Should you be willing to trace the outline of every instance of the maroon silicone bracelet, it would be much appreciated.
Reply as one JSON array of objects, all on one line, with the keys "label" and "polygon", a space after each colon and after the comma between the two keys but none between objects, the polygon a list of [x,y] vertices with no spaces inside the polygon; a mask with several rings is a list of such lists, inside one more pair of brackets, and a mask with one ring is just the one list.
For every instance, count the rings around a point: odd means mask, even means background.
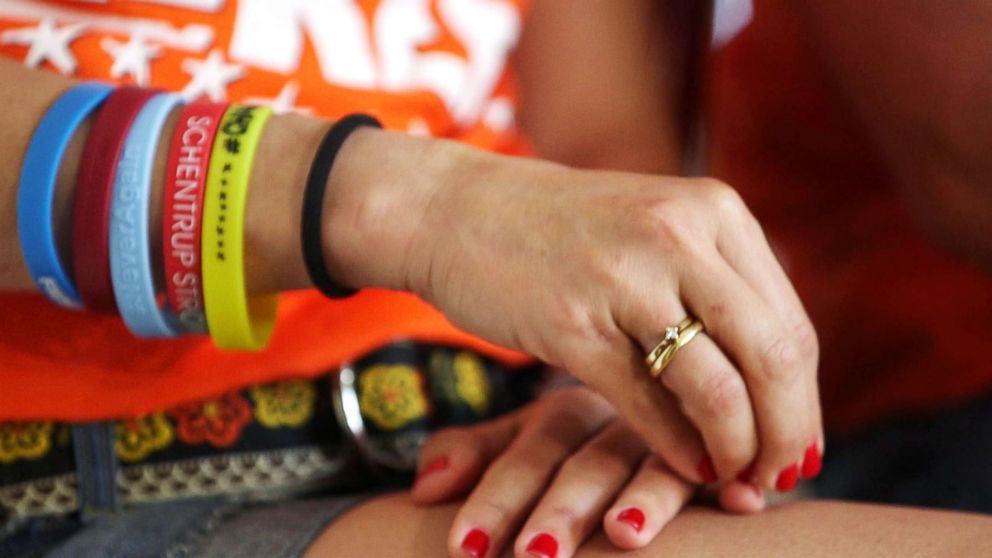
[{"label": "maroon silicone bracelet", "polygon": [[78,290],[87,311],[110,313],[117,311],[112,285],[109,258],[109,229],[111,201],[118,163],[130,128],[135,118],[147,101],[159,91],[134,87],[122,87],[110,95],[98,113],[85,143],[77,175],[73,209],[73,240],[72,245],[73,269]]},{"label": "maroon silicone bracelet", "polygon": [[192,333],[207,333],[202,286],[201,255],[202,207],[209,160],[219,124],[229,105],[225,103],[195,102],[185,107],[181,113],[173,136],[167,162],[163,206],[163,253],[167,299],[173,312],[179,319],[186,331]]}]

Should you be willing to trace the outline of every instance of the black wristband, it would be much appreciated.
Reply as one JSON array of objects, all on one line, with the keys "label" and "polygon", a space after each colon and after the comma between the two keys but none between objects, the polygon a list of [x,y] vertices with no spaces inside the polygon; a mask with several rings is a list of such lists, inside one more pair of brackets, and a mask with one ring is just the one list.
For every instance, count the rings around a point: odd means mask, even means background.
[{"label": "black wristband", "polygon": [[304,259],[308,274],[315,287],[327,297],[337,299],[352,296],[356,290],[340,285],[328,273],[322,249],[322,214],[326,189],[335,158],[346,140],[358,128],[364,125],[382,129],[381,123],[373,117],[362,114],[351,114],[334,123],[319,146],[310,170],[304,196],[302,215],[301,234]]}]

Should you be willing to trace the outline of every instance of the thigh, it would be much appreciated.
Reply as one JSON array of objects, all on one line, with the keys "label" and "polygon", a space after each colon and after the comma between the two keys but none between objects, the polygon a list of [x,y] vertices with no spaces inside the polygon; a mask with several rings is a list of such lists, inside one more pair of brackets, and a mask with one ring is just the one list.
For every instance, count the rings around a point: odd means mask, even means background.
[{"label": "thigh", "polygon": [[[798,557],[815,558],[898,556],[942,558],[992,556],[992,517],[914,509],[816,501],[784,505],[753,516],[733,516],[706,508],[689,508],[671,523],[650,546],[635,555],[647,557],[687,556],[697,558],[734,556],[740,558]],[[375,499],[352,510],[327,528],[308,549],[306,558],[386,556],[401,558],[434,558],[447,555],[445,542],[448,527],[458,508],[458,503],[427,508],[415,507],[405,494],[395,494]],[[584,544],[577,556],[585,558],[630,557],[630,553],[614,549],[600,531]]]}]

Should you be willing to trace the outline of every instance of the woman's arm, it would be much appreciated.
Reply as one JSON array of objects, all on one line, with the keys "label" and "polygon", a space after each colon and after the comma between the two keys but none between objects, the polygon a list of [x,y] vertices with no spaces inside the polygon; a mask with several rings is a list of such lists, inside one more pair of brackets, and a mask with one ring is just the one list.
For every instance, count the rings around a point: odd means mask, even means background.
[{"label": "woman's arm", "polygon": [[539,0],[533,3],[516,57],[520,78],[522,99],[520,122],[542,157],[580,167],[680,175],[685,139],[689,42],[694,31],[692,2],[685,0],[659,2],[652,0],[586,0],[579,9],[571,0]]},{"label": "woman's arm", "polygon": [[791,0],[802,15],[808,35],[833,77],[873,132],[892,166],[916,215],[934,234],[958,250],[992,267],[992,148],[992,36],[992,4],[984,0],[967,0],[952,3],[928,2],[838,0],[827,2],[812,0]]},{"label": "woman's arm", "polygon": [[[801,558],[872,558],[896,556],[907,558],[961,558],[992,555],[992,517],[926,510],[832,502],[809,501],[784,505],[753,516],[732,516],[707,508],[689,508],[673,519],[650,545],[637,552],[636,556],[653,557],[685,556],[695,558],[713,557],[760,558],[792,557]],[[415,507],[406,495],[392,495],[377,499],[357,508],[331,524],[310,547],[306,558],[385,556],[400,558],[438,557],[446,555],[448,529],[461,504],[457,503],[429,508]],[[602,533],[598,532],[580,550],[576,556],[589,558],[632,556],[629,552],[615,549]]]},{"label": "woman's arm", "polygon": [[[735,191],[717,181],[578,170],[543,161],[494,155],[454,143],[362,128],[345,143],[329,179],[322,224],[322,247],[332,276],[347,286],[409,290],[437,306],[456,325],[489,341],[529,353],[553,365],[564,367],[605,396],[682,477],[695,481],[731,479],[756,462],[755,481],[766,488],[794,486],[796,468],[810,446],[823,447],[816,383],[817,345],[810,321],[757,224]],[[245,225],[248,287],[257,293],[307,287],[299,239],[302,193],[313,154],[329,123],[304,117],[282,115],[266,126],[251,176]],[[49,103],[72,82],[2,61],[0,77],[0,129],[14,131],[0,145],[0,165],[6,169],[0,184],[0,233],[7,235],[0,257],[0,290],[30,289],[15,237],[17,170],[32,131]],[[645,368],[644,357],[670,328],[692,314],[706,327],[662,375],[668,391]],[[66,160],[56,228],[66,235],[73,170],[80,156],[78,142]],[[160,179],[167,127],[158,154]]]},{"label": "woman's arm", "polygon": [[[325,256],[334,276],[354,285],[408,289],[402,264],[407,241],[415,236],[428,200],[470,150],[451,142],[430,141],[399,134],[368,133],[364,130],[355,133],[334,169],[325,210],[324,242]],[[313,156],[330,123],[325,121],[292,115],[275,116],[265,130],[252,170],[246,218],[247,285],[252,292],[272,292],[309,287],[299,237],[303,189]],[[8,59],[0,58],[0,141],[0,240],[0,290],[34,290],[17,239],[16,202],[21,162],[35,127],[54,100],[76,82],[47,72],[28,69]],[[63,257],[69,256],[71,203],[75,177],[88,127],[85,123],[76,133],[63,159],[56,196],[54,224]],[[153,259],[160,259],[161,206],[165,160],[175,121],[175,114],[163,132],[153,184],[152,231]],[[369,220],[386,219],[390,227],[376,227],[373,235],[358,226],[372,224],[358,217],[364,210]],[[400,176],[404,187],[395,187]]]}]

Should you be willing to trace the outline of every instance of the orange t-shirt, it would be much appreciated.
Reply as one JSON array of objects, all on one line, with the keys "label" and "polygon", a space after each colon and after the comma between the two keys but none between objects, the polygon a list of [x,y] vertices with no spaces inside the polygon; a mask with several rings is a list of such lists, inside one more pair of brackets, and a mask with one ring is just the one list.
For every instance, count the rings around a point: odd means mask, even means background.
[{"label": "orange t-shirt", "polygon": [[835,429],[850,430],[878,418],[911,411],[927,411],[979,396],[992,390],[992,369],[988,356],[992,341],[992,276],[937,245],[910,215],[868,135],[826,76],[824,66],[807,47],[791,2],[782,0],[756,0],[754,23],[716,57],[709,90],[711,156],[715,173],[738,189],[764,227],[791,276],[816,326],[821,341],[821,394],[826,423]]},{"label": "orange t-shirt", "polygon": [[[70,1],[0,0],[0,55],[77,78],[95,78],[174,90],[191,99],[200,97],[269,105],[278,111],[295,111],[331,119],[356,110],[377,115],[388,129],[457,139],[494,152],[521,153],[526,149],[513,124],[517,98],[508,60],[522,26],[526,0],[357,0],[343,3],[320,0],[88,0]],[[410,294],[370,290],[345,301],[331,301],[312,291],[284,294],[274,337],[266,350],[258,353],[220,352],[207,337],[152,342],[132,337],[120,319],[59,310],[36,294],[0,294],[0,421],[37,419],[88,420],[137,415],[256,383],[313,375],[399,338],[466,345],[511,363],[523,361],[523,356],[482,342],[454,328],[435,310]]]},{"label": "orange t-shirt", "polygon": [[[992,388],[992,370],[985,355],[992,339],[992,279],[933,245],[905,212],[863,132],[824,79],[814,56],[805,49],[787,1],[757,0],[755,22],[717,57],[713,75],[710,121],[714,170],[739,189],[766,227],[813,318],[821,338],[824,411],[830,426],[849,428],[886,414],[946,405]],[[262,103],[332,118],[351,111],[370,111],[390,128],[459,139],[490,150],[517,152],[523,147],[512,125],[516,97],[506,60],[521,26],[526,0],[242,0],[66,1],[0,0],[0,55],[76,77],[93,77],[162,87],[198,96]],[[35,295],[0,295],[0,419],[93,419],[139,414],[254,383],[314,374],[399,337],[461,343],[507,359],[519,358],[461,333],[412,295],[371,291],[345,301],[329,301],[312,292],[285,295],[271,347],[260,353],[222,353],[208,340],[143,341],[135,339],[118,319],[63,312]]]}]

